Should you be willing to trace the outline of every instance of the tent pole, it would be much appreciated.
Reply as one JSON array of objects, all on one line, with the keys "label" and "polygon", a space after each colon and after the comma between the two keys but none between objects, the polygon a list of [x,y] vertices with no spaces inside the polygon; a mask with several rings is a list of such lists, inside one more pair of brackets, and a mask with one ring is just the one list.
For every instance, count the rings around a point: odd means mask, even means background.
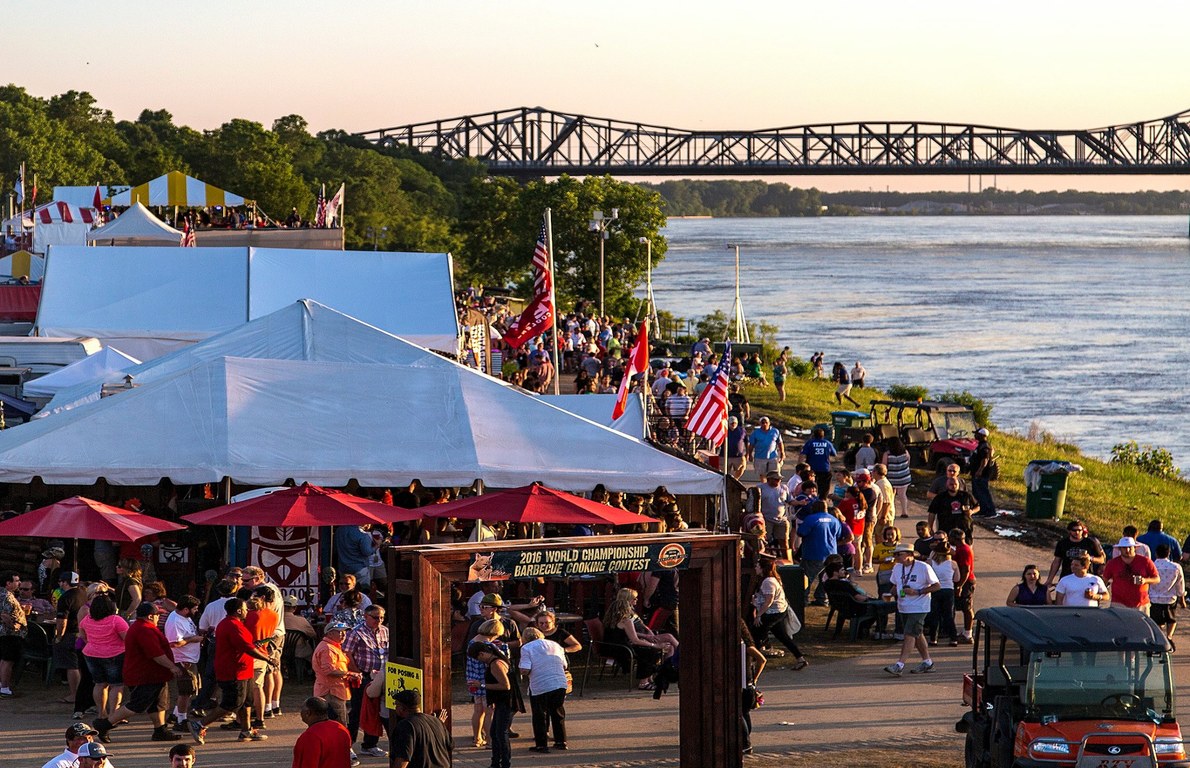
[{"label": "tent pole", "polygon": [[719,532],[723,533],[727,533],[729,529],[728,495],[729,491],[728,478],[728,442],[725,436],[723,443],[721,458],[723,474],[723,489],[719,519]]},{"label": "tent pole", "polygon": [[555,396],[560,394],[560,365],[558,332],[559,334],[559,314],[556,301],[556,295],[552,223],[552,210],[548,206],[545,211],[545,217],[547,233],[547,246],[549,255],[550,301],[553,314],[553,322],[552,331],[553,347],[552,352],[554,373],[553,377],[554,391]]}]

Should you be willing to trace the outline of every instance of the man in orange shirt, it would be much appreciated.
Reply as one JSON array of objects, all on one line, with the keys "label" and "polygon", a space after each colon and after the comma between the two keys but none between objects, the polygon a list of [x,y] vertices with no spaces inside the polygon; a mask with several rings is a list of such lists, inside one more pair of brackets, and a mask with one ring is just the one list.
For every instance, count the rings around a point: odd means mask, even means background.
[{"label": "man in orange shirt", "polygon": [[[257,650],[272,658],[274,637],[278,623],[278,617],[254,591],[253,596],[247,602],[248,614],[243,622],[252,635],[254,645]],[[273,667],[267,660],[254,659],[251,695],[253,709],[255,716],[251,723],[252,729],[264,729],[263,716],[266,701],[264,695],[264,683],[266,675]]]},{"label": "man in orange shirt", "polygon": [[348,658],[341,645],[350,627],[344,622],[333,622],[327,626],[324,632],[324,638],[315,649],[311,661],[315,675],[314,696],[324,698],[327,703],[331,718],[346,725],[348,721],[347,703],[350,698],[350,687],[359,685],[363,676],[359,672],[351,671]]}]

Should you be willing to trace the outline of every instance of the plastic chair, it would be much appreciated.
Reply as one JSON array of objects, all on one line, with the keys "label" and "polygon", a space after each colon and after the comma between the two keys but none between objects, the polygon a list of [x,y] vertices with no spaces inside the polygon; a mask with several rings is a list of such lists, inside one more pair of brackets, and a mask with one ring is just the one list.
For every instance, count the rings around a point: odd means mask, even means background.
[{"label": "plastic chair", "polygon": [[14,670],[14,684],[18,682],[25,667],[31,664],[36,665],[44,665],[44,683],[48,687],[52,679],[54,669],[52,641],[43,625],[31,621],[27,627],[27,632],[22,644],[22,655],[21,660]]},{"label": "plastic chair", "polygon": [[628,688],[632,691],[635,681],[636,658],[631,647],[626,645],[604,642],[604,626],[599,618],[585,620],[584,624],[587,632],[588,652],[583,679],[578,695],[582,697],[590,673],[592,658],[598,655],[601,680],[611,660],[618,672],[626,658],[628,663]]}]

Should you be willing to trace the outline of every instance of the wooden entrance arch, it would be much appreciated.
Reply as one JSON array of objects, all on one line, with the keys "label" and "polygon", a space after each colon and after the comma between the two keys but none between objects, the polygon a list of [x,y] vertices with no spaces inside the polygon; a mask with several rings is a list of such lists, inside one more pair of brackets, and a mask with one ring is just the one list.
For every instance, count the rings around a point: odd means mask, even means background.
[{"label": "wooden entrance arch", "polygon": [[[389,556],[389,598],[390,662],[421,670],[424,710],[451,708],[451,641],[450,590],[452,582],[466,581],[476,553],[542,553],[541,562],[550,560],[549,551],[567,550],[570,561],[603,556],[608,548],[633,548],[625,552],[640,552],[643,546],[656,554],[658,545],[664,547],[662,560],[674,564],[679,550],[664,545],[676,544],[685,554],[680,581],[680,763],[683,768],[693,768],[710,765],[738,768],[742,765],[740,733],[741,706],[740,617],[738,540],[736,535],[686,533],[587,537],[434,545],[393,548]],[[537,560],[534,554],[524,554],[525,562]],[[615,570],[615,557],[608,561]]]}]

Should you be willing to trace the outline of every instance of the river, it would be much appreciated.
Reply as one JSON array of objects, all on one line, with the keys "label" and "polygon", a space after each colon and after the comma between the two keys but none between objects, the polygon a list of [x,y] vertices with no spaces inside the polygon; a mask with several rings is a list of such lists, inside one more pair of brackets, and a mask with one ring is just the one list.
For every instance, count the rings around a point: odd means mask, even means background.
[{"label": "river", "polygon": [[779,342],[804,359],[814,350],[824,350],[827,362],[863,360],[871,385],[923,384],[933,392],[966,389],[994,405],[992,419],[1001,428],[1027,433],[1033,423],[1095,456],[1108,457],[1115,442],[1132,439],[1169,449],[1182,469],[1190,468],[1187,387],[1190,366],[1190,250],[1186,216],[956,217],[862,217],[806,219],[674,219],[664,231],[669,243],[667,256],[653,273],[657,305],[687,319],[733,308],[733,253],[727,245],[741,245],[741,296],[748,321],[769,321],[780,328]]}]

